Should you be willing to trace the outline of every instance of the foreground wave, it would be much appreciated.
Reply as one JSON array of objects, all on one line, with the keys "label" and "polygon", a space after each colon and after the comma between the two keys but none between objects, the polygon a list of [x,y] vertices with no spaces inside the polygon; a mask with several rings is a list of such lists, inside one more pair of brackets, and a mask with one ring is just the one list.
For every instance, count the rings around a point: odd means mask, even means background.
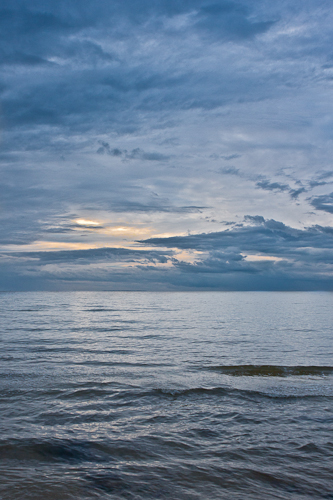
[{"label": "foreground wave", "polygon": [[273,377],[305,376],[327,376],[333,374],[333,366],[287,366],[265,365],[222,365],[220,366],[211,366],[207,368],[216,371],[232,376],[250,376]]}]

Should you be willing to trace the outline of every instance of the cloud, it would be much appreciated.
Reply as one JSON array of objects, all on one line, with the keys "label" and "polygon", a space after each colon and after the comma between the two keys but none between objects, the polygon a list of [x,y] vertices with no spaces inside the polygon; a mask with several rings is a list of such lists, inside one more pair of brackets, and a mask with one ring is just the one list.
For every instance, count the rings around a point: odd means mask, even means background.
[{"label": "cloud", "polygon": [[205,32],[207,36],[213,36],[224,39],[231,40],[247,40],[252,38],[269,30],[275,21],[263,21],[251,20],[249,14],[249,10],[241,3],[229,1],[221,1],[202,6],[195,16],[195,27]]},{"label": "cloud", "polygon": [[32,55],[28,53],[18,51],[14,51],[10,52],[2,49],[0,52],[0,65],[10,65],[17,66],[15,65],[33,66],[47,64],[51,64],[47,60],[40,57],[36,55]]},{"label": "cloud", "polygon": [[[79,1],[3,0],[0,9],[0,120],[2,153],[0,157],[0,244],[7,260],[9,245],[29,245],[44,242],[97,246],[115,244],[103,231],[110,224],[150,228],[148,234],[192,234],[174,241],[176,249],[204,253],[188,261],[176,258],[157,264],[137,255],[128,270],[124,260],[113,260],[111,249],[106,260],[96,254],[61,254],[36,257],[12,255],[11,268],[0,268],[10,287],[10,273],[31,286],[54,280],[97,282],[140,283],[143,275],[147,286],[234,288],[268,286],[264,279],[275,279],[281,287],[298,279],[321,283],[330,272],[327,223],[332,204],[331,142],[332,114],[328,83],[332,77],[331,33],[332,11],[324,0],[292,3],[221,0],[141,0],[94,0]],[[71,222],[77,218],[104,221],[98,230],[82,226],[79,232]],[[171,241],[165,239],[157,251],[168,259]],[[135,243],[124,238],[116,243],[128,247]],[[217,232],[221,220],[230,231]],[[310,199],[301,195],[313,189]],[[298,201],[287,206],[286,198]],[[309,224],[310,229],[292,229]],[[112,270],[106,269],[112,260]]]},{"label": "cloud", "polygon": [[171,157],[157,152],[146,152],[139,148],[132,149],[131,151],[123,150],[116,148],[111,148],[109,144],[104,141],[100,141],[100,146],[97,151],[98,154],[107,154],[111,156],[118,157],[122,157],[123,160],[131,160],[135,159],[153,161],[165,161]]},{"label": "cloud", "polygon": [[223,252],[217,250],[211,251],[207,257],[192,264],[187,262],[173,260],[174,266],[183,273],[218,274],[242,273],[251,274],[259,272],[258,266],[251,264],[253,263],[246,262],[243,256],[237,252]]},{"label": "cloud", "polygon": [[279,258],[309,261],[318,264],[324,264],[327,256],[324,251],[333,249],[333,228],[328,227],[316,226],[304,229],[297,229],[287,226],[281,222],[273,220],[265,220],[260,216],[246,216],[245,220],[254,223],[252,225],[237,227],[218,232],[166,238],[153,238],[141,241],[141,243],[169,248],[192,249],[203,251],[227,251],[231,249],[241,254],[249,254],[267,255]]},{"label": "cloud", "polygon": [[302,187],[298,189],[291,189],[290,188],[289,193],[292,199],[298,199],[298,196],[303,193],[308,192],[306,191],[308,190],[303,187]]},{"label": "cloud", "polygon": [[221,158],[227,161],[241,157],[241,155],[237,154],[230,154],[232,155],[223,156],[222,154]]},{"label": "cloud", "polygon": [[59,287],[61,283],[66,282],[66,289],[81,289],[79,283],[85,282],[88,289],[98,289],[102,282],[107,288],[118,287],[119,283],[132,289],[139,285],[145,289],[208,289],[233,290],[332,290],[333,260],[333,228],[317,226],[301,229],[296,229],[274,220],[262,220],[262,216],[248,216],[244,219],[248,224],[217,232],[165,238],[152,238],[139,242],[150,247],[160,247],[154,250],[115,248],[110,247],[84,250],[29,252],[8,252],[2,255],[0,263],[1,287],[5,287],[10,275],[14,278],[20,276],[23,285],[28,280],[30,288],[34,281],[41,287]]},{"label": "cloud", "polygon": [[267,180],[263,180],[256,183],[256,187],[259,188],[270,191],[280,191],[284,192],[290,190],[290,186],[286,184],[284,184],[277,182],[270,182]]},{"label": "cloud", "polygon": [[255,215],[257,216],[245,215],[244,218],[245,221],[248,221],[253,223],[254,224],[264,224],[265,222],[265,220],[263,216]]},{"label": "cloud", "polygon": [[278,192],[288,192],[290,195],[292,199],[298,199],[299,195],[306,192],[308,190],[303,187],[296,189],[291,188],[288,184],[284,184],[279,182],[271,182],[265,179],[257,182],[256,187],[264,190]]},{"label": "cloud", "polygon": [[[244,219],[255,224],[215,233],[191,235],[180,237],[154,239],[144,240],[146,244],[176,249],[195,249],[205,253],[194,263],[181,262],[174,264],[176,268],[187,274],[207,275],[200,284],[207,287],[210,280],[206,277],[211,274],[234,276],[235,280],[234,285],[230,279],[222,279],[212,278],[212,286],[224,289],[298,289],[306,290],[317,289],[332,290],[333,260],[332,254],[333,244],[333,228],[317,226],[303,229],[294,229],[274,220],[267,220],[263,221],[261,216],[248,216]],[[252,282],[247,276],[253,276]]]},{"label": "cloud", "polygon": [[232,166],[230,167],[223,167],[218,170],[218,172],[222,174],[227,175],[241,176],[243,174],[241,174],[239,169]]},{"label": "cloud", "polygon": [[325,195],[318,196],[310,199],[311,200],[310,202],[313,207],[317,210],[319,210],[324,211],[329,213],[333,213],[333,191],[332,193]]},{"label": "cloud", "polygon": [[309,181],[309,184],[310,188],[311,188],[328,185],[333,183],[333,180],[326,180],[333,177],[333,171],[323,171],[325,172],[321,172],[315,176],[313,180]]},{"label": "cloud", "polygon": [[100,146],[97,151],[98,154],[105,154],[105,153],[115,157],[122,156],[124,152],[117,148],[115,148],[111,149],[110,144],[107,142],[103,141],[99,141],[100,145]]},{"label": "cloud", "polygon": [[154,263],[166,263],[172,254],[174,252],[163,252],[151,250],[140,250],[120,248],[110,248],[106,247],[96,249],[60,251],[46,251],[11,253],[9,255],[24,259],[36,259],[40,264],[51,263],[84,263],[88,264],[94,262],[135,262],[141,259]]},{"label": "cloud", "polygon": [[[167,5],[161,1],[153,3],[141,2],[139,9],[134,1],[108,3],[100,0],[96,2],[86,1],[84,5],[73,2],[70,8],[62,2],[57,3],[46,1],[42,6],[37,2],[10,3],[4,1],[1,16],[3,61],[5,65],[24,65],[36,66],[24,83],[11,72],[5,76],[11,90],[3,95],[3,112],[6,116],[7,126],[18,127],[44,124],[65,127],[73,133],[100,127],[122,130],[134,131],[141,121],[137,115],[140,111],[219,106],[225,100],[218,97],[217,88],[211,97],[202,92],[201,77],[180,66],[181,59],[175,59],[175,68],[158,63],[157,54],[153,53],[146,59],[140,50],[140,41],[145,44],[145,38],[156,36],[156,23],[159,24],[161,43],[165,43],[170,34],[164,23],[165,19],[185,15],[193,21],[187,24],[187,36],[191,37],[192,31],[221,34],[228,39],[245,39],[265,30],[262,23],[249,20],[251,12],[237,3],[218,2],[214,5],[204,5],[199,1],[187,3],[180,7],[178,1]],[[163,161],[166,157],[161,153],[143,153],[144,159]],[[163,50],[166,58],[174,59],[165,44]],[[128,45],[125,52],[117,49],[120,43]],[[134,55],[134,43],[139,44]],[[133,52],[132,58],[128,55],[128,51]]]},{"label": "cloud", "polygon": [[140,148],[136,148],[129,152],[125,151],[125,159],[138,159],[152,161],[165,161],[169,159],[171,157],[155,152],[146,152],[140,149]]}]

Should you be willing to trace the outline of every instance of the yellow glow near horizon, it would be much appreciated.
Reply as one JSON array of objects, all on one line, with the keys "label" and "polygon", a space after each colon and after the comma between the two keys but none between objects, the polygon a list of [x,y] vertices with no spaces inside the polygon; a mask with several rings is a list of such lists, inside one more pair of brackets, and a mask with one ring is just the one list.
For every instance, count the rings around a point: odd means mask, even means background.
[{"label": "yellow glow near horizon", "polygon": [[95,248],[100,248],[104,246],[103,244],[80,243],[78,242],[66,242],[44,241],[36,241],[26,245],[8,245],[0,250],[3,252],[18,252],[16,253],[25,252],[53,251],[70,250],[83,250]]},{"label": "yellow glow near horizon", "polygon": [[85,219],[76,219],[73,221],[77,226],[75,229],[78,231],[83,231],[81,230],[90,231],[95,229],[99,229],[97,237],[105,237],[109,235],[117,239],[127,237],[131,237],[136,238],[145,236],[151,234],[152,229],[148,227],[140,227],[130,226],[125,223],[121,225],[115,225],[104,221],[100,222],[95,220]]},{"label": "yellow glow near horizon", "polygon": [[144,227],[122,226],[114,226],[112,227],[108,227],[105,231],[106,234],[108,234],[119,237],[124,236],[128,236],[137,237],[141,235],[143,236],[144,235],[151,234],[151,229],[148,227]]},{"label": "yellow glow near horizon", "polygon": [[241,254],[246,258],[244,259],[250,262],[267,261],[278,261],[287,260],[282,258],[273,256],[253,255],[247,255]]},{"label": "yellow glow near horizon", "polygon": [[88,226],[100,226],[101,224],[99,222],[85,219],[76,219],[74,222],[79,225]]}]

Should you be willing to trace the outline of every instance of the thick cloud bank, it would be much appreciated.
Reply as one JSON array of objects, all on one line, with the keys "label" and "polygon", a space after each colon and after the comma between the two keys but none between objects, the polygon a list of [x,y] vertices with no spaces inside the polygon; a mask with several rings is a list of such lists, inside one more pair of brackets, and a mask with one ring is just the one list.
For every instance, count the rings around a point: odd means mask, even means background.
[{"label": "thick cloud bank", "polygon": [[140,242],[158,250],[143,250],[108,248],[72,251],[24,252],[8,254],[1,273],[10,281],[6,268],[10,267],[10,275],[30,287],[34,282],[37,289],[41,284],[40,279],[47,288],[76,289],[92,286],[98,289],[167,289],[276,290],[333,290],[333,228],[317,226],[302,230],[294,229],[274,220],[265,220],[260,216],[246,216],[244,224],[220,232],[163,238],[154,238]]}]

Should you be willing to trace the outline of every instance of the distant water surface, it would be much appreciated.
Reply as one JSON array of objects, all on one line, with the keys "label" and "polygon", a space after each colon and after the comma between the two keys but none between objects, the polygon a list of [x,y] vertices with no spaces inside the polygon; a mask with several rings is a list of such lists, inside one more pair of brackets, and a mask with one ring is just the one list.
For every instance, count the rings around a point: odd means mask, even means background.
[{"label": "distant water surface", "polygon": [[234,293],[197,292],[183,293],[105,292],[34,293],[0,293],[0,500],[135,499],[254,499],[333,499],[333,293]]}]

